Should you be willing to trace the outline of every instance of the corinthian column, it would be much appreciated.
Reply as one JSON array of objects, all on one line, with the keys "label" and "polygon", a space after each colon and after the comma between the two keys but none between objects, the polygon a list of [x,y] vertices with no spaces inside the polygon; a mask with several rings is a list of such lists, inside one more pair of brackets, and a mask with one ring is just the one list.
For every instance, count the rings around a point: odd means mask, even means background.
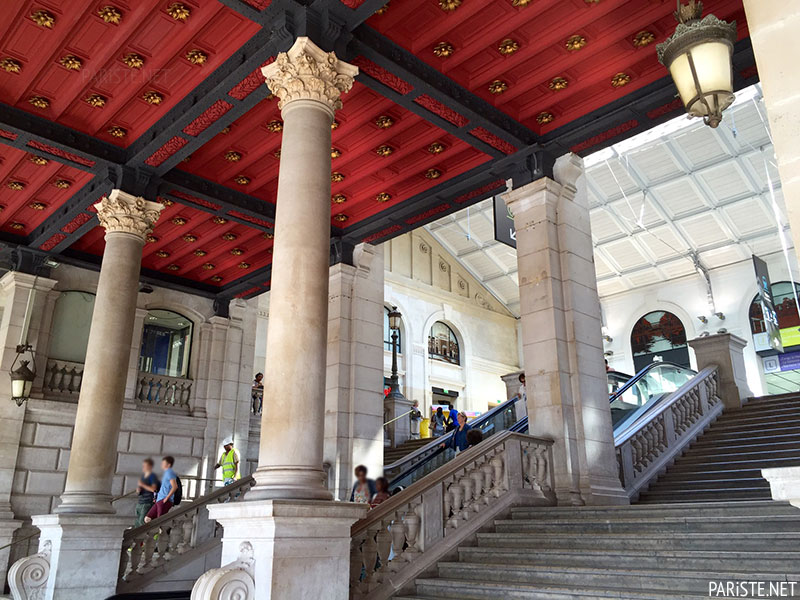
[{"label": "corinthian column", "polygon": [[332,499],[324,483],[323,456],[330,236],[331,150],[331,128],[335,111],[342,106],[340,95],[351,89],[357,68],[337,59],[334,53],[326,53],[305,37],[299,37],[288,52],[280,54],[275,62],[262,69],[270,90],[279,97],[284,124],[278,185],[269,321],[264,388],[264,406],[258,470],[254,473],[257,484],[247,498]]},{"label": "corinthian column", "polygon": [[159,215],[163,205],[135,197],[120,190],[114,190],[95,205],[100,223],[106,229],[105,244],[86,355],[85,369],[79,398],[65,489],[57,513],[115,513],[111,503],[112,480],[116,464],[117,446],[134,321],[143,243]]}]

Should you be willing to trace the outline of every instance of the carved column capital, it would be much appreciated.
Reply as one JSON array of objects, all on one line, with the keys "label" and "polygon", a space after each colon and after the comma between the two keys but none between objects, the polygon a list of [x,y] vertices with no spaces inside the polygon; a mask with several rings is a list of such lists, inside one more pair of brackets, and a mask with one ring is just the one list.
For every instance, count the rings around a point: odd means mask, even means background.
[{"label": "carved column capital", "polygon": [[276,61],[262,68],[262,72],[271,91],[280,98],[279,108],[283,109],[289,103],[296,100],[314,100],[326,105],[332,113],[342,107],[341,94],[349,91],[358,72],[358,68],[337,58],[334,52],[325,52],[307,37],[298,37],[293,46],[286,52],[278,54]]},{"label": "carved column capital", "polygon": [[115,188],[108,196],[104,196],[101,201],[94,205],[101,225],[105,228],[107,233],[126,233],[138,236],[144,241],[146,235],[150,233],[163,208],[162,204],[149,201],[132,195]]}]

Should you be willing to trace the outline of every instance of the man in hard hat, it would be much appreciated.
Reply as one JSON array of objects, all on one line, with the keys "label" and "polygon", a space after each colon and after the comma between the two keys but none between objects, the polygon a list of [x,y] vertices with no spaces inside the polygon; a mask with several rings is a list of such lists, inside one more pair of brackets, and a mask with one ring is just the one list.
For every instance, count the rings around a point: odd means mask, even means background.
[{"label": "man in hard hat", "polygon": [[222,468],[222,473],[223,485],[227,486],[233,483],[240,478],[239,465],[239,457],[234,447],[232,438],[228,438],[223,441],[224,450],[218,462],[213,469]]}]

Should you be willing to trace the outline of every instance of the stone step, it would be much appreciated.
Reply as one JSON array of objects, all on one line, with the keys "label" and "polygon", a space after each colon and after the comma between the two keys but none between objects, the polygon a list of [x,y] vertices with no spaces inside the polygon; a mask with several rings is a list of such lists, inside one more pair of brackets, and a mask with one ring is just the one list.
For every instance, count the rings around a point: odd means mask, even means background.
[{"label": "stone step", "polygon": [[476,536],[478,546],[498,548],[561,549],[572,551],[583,550],[606,550],[610,552],[655,551],[670,550],[695,551],[740,551],[745,552],[768,551],[797,551],[800,546],[800,534],[793,532],[741,533],[684,533],[679,536],[673,536],[649,532],[645,533],[513,533],[479,532]]},{"label": "stone step", "polygon": [[729,479],[718,479],[697,477],[696,479],[673,482],[669,481],[665,482],[660,479],[648,488],[648,492],[655,492],[659,490],[679,490],[689,492],[693,491],[738,489],[743,488],[762,488],[769,489],[769,483],[759,475],[752,477],[744,477]]},{"label": "stone step", "polygon": [[713,428],[701,436],[692,446],[693,449],[710,446],[717,446],[721,443],[736,442],[746,442],[750,444],[757,443],[766,443],[771,444],[777,442],[800,442],[800,427],[774,427],[751,432],[728,431],[720,433],[715,432]]},{"label": "stone step", "polygon": [[743,406],[747,408],[758,405],[758,406],[776,404],[786,402],[800,402],[800,394],[793,392],[795,393],[790,393],[774,395],[749,398]]},{"label": "stone step", "polygon": [[684,462],[682,459],[670,467],[665,477],[672,475],[681,475],[689,473],[713,473],[731,471],[735,472],[737,471],[760,470],[766,468],[794,466],[800,465],[800,457],[790,457],[771,459],[761,457],[741,460],[694,462]]},{"label": "stone step", "polygon": [[657,504],[670,503],[701,502],[740,501],[767,500],[771,498],[770,488],[740,488],[737,489],[705,490],[701,491],[693,490],[682,491],[678,489],[652,492],[643,492],[638,501],[640,503],[653,503]]},{"label": "stone step", "polygon": [[800,428],[800,416],[795,412],[791,415],[781,415],[762,420],[735,420],[722,422],[718,421],[713,424],[708,431],[707,434],[732,433],[740,432],[743,436],[749,436],[752,432],[756,432],[764,430],[771,431],[776,429],[795,428]]},{"label": "stone step", "polygon": [[511,510],[511,519],[568,519],[576,521],[583,519],[591,520],[600,518],[621,520],[654,517],[703,517],[710,518],[723,514],[727,516],[751,516],[758,518],[775,515],[793,515],[799,511],[787,502],[779,502],[769,501],[744,502],[733,504],[722,502],[671,504],[662,506],[656,505],[604,506],[560,507],[518,507]]},{"label": "stone step", "polygon": [[512,584],[488,582],[464,581],[457,579],[417,579],[416,588],[423,591],[424,596],[401,596],[405,600],[428,600],[445,598],[449,599],[472,600],[566,600],[578,598],[582,600],[608,600],[612,599],[629,600],[653,600],[657,598],[667,600],[708,600],[708,593],[691,595],[682,593],[662,592],[655,593],[647,590],[633,591],[621,591],[611,588],[581,588],[573,587]]},{"label": "stone step", "polygon": [[559,549],[539,548],[535,549],[482,547],[464,547],[458,549],[460,561],[475,563],[496,563],[520,565],[580,566],[602,568],[618,568],[622,565],[631,564],[638,568],[678,570],[685,569],[690,565],[693,570],[708,571],[721,570],[726,571],[739,569],[745,566],[747,570],[753,570],[761,572],[787,572],[797,570],[800,563],[800,551],[793,552],[685,551],[672,551],[666,550],[630,552],[622,551],[611,554],[607,551],[590,549],[578,551]]},{"label": "stone step", "polygon": [[779,459],[793,459],[800,460],[800,448],[795,444],[783,444],[775,445],[755,444],[745,444],[736,445],[730,444],[724,447],[710,448],[705,449],[701,452],[691,447],[687,453],[680,457],[673,466],[703,462],[725,462],[734,460],[754,460],[770,458]]},{"label": "stone step", "polygon": [[756,479],[761,478],[761,468],[768,468],[761,465],[754,467],[744,468],[726,463],[715,469],[699,468],[688,470],[682,470],[669,469],[667,473],[658,479],[658,484],[673,484],[677,485],[685,482],[700,481],[715,481],[751,479]]},{"label": "stone step", "polygon": [[796,457],[800,452],[800,446],[796,440],[786,439],[771,440],[767,438],[758,440],[750,439],[732,440],[722,441],[718,440],[713,443],[699,441],[692,445],[687,452],[696,456],[719,453],[722,452],[744,454],[751,452],[784,452],[788,451],[793,452]]},{"label": "stone step", "polygon": [[765,423],[772,424],[787,419],[791,420],[800,416],[800,402],[795,406],[777,408],[759,408],[758,410],[746,411],[727,411],[720,415],[713,424],[714,427],[736,423],[744,424],[757,423]]},{"label": "stone step", "polygon": [[800,541],[800,510],[797,515],[783,515],[755,520],[752,515],[743,516],[691,517],[660,517],[656,516],[624,519],[573,520],[568,518],[563,519],[537,520],[510,519],[494,521],[495,531],[499,533],[545,533],[549,532],[558,533],[580,532],[587,533],[621,533],[646,532],[667,534],[713,532],[719,533],[752,532],[756,527],[759,532],[794,532]]},{"label": "stone step", "polygon": [[800,581],[800,572],[796,570],[788,573],[758,572],[739,569],[728,571],[710,571],[684,570],[675,571],[620,568],[614,569],[579,567],[542,567],[521,565],[450,562],[439,562],[438,567],[439,578],[457,573],[459,579],[486,582],[531,584],[538,585],[566,585],[582,588],[600,587],[621,590],[639,591],[644,589],[692,594],[708,593],[710,581]]}]

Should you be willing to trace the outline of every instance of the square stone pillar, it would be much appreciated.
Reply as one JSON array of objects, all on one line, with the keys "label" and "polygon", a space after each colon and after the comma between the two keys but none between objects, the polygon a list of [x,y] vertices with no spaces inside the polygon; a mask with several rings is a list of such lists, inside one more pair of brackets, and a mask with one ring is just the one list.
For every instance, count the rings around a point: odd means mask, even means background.
[{"label": "square stone pillar", "polygon": [[348,600],[349,594],[351,525],[366,515],[367,505],[341,502],[287,500],[260,500],[208,506],[209,516],[223,526],[224,532],[221,562],[222,568],[209,571],[196,584],[192,597],[198,600],[218,600],[221,596],[206,593],[213,590],[215,580],[236,578],[238,574],[230,572],[241,558],[243,548],[247,548],[250,568],[240,574],[247,581],[248,594],[241,596],[260,600]]},{"label": "square stone pillar", "polygon": [[384,410],[383,417],[388,424],[386,428],[391,447],[397,447],[410,439],[411,435],[411,422],[409,412],[412,408],[412,401],[402,396],[394,396],[390,393],[383,401]]},{"label": "square stone pillar", "polygon": [[516,230],[521,309],[522,339],[530,434],[553,439],[555,490],[560,504],[625,504],[629,499],[621,487],[613,437],[602,346],[600,305],[597,292],[587,198],[581,158],[571,154],[558,159],[555,166],[555,180],[543,178],[505,194],[505,200],[514,216]]},{"label": "square stone pillar", "polygon": [[9,583],[14,598],[35,598],[39,600],[85,600],[91,598],[104,599],[116,593],[124,530],[131,525],[130,516],[73,514],[66,513],[33,516],[33,525],[40,529],[39,553],[17,561],[9,571]]},{"label": "square stone pillar", "polygon": [[[758,69],[759,80],[763,88],[766,112],[763,116],[769,120],[785,204],[796,253],[800,253],[800,164],[800,146],[796,143],[800,136],[800,72],[797,67],[797,34],[800,29],[800,5],[796,2],[786,2],[767,0],[743,0],[748,28]],[[759,176],[765,176],[762,165]]]},{"label": "square stone pillar", "polygon": [[325,415],[324,461],[329,467],[329,482],[335,499],[348,500],[355,466],[365,464],[371,478],[381,476],[383,464],[383,311],[384,279],[383,248],[361,243],[353,251],[353,265],[341,263],[330,267]]},{"label": "square stone pillar", "polygon": [[709,366],[717,366],[719,379],[719,395],[723,402],[726,409],[740,408],[745,400],[753,395],[747,384],[743,350],[747,343],[744,339],[729,333],[724,334],[716,334],[697,338],[688,342],[689,346],[695,351],[698,370],[702,370]]},{"label": "square stone pillar", "polygon": [[[16,347],[22,340],[26,311],[31,315],[28,327],[27,340],[34,348],[36,363],[37,380],[41,380],[46,367],[46,341],[49,336],[49,324],[53,306],[51,292],[57,281],[16,271],[11,271],[0,277],[0,297],[4,308],[0,322],[0,424],[0,513],[0,546],[5,546],[11,542],[15,531],[23,524],[15,519],[10,504],[13,479],[27,405],[19,407],[11,400],[11,382],[8,374],[16,357]],[[0,552],[0,575],[4,582],[11,548],[2,548]]]}]

